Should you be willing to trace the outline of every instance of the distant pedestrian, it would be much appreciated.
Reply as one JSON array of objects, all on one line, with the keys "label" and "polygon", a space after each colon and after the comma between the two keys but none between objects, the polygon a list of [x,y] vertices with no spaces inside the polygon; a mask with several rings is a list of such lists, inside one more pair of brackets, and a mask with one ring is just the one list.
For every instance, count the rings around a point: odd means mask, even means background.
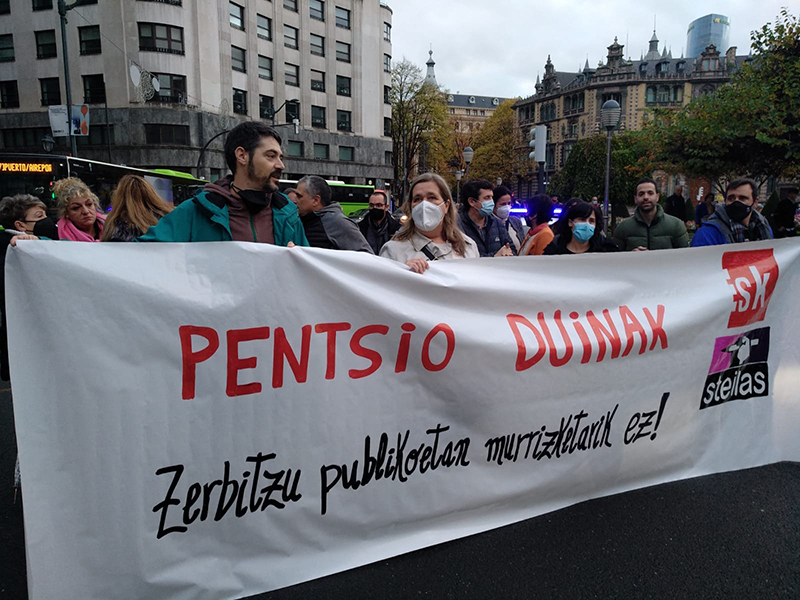
[{"label": "distant pedestrian", "polygon": [[53,185],[53,192],[56,196],[60,218],[58,222],[59,239],[84,242],[99,242],[104,226],[104,216],[101,211],[98,198],[84,182],[74,177],[70,177],[56,181]]},{"label": "distant pedestrian", "polygon": [[709,192],[704,197],[703,201],[698,204],[695,210],[695,226],[698,228],[711,217],[715,209],[715,196],[713,192]]},{"label": "distant pedestrian", "polygon": [[650,250],[674,248],[685,248],[689,246],[689,238],[684,221],[674,216],[667,214],[658,204],[659,197],[655,180],[648,178],[643,178],[637,182],[634,199],[636,205],[635,214],[616,226],[613,236],[623,250]]},{"label": "distant pedestrian", "polygon": [[513,205],[512,194],[510,189],[502,185],[494,188],[493,193],[493,199],[495,204],[493,213],[501,222],[504,226],[510,238],[513,247],[514,253],[518,253],[522,242],[525,236],[521,219],[510,213]]},{"label": "distant pedestrian", "polygon": [[751,179],[743,178],[732,181],[727,185],[725,196],[725,203],[717,204],[713,214],[700,228],[695,234],[692,240],[692,247],[727,244],[772,239],[774,235],[765,217],[755,210],[758,195],[756,183]]},{"label": "distant pedestrian", "polygon": [[531,223],[531,228],[524,239],[519,254],[521,256],[535,256],[542,255],[547,247],[554,240],[554,234],[548,222],[552,219],[553,208],[553,204],[549,196],[542,194],[533,197],[530,202],[531,212],[529,216]]},{"label": "distant pedestrian", "polygon": [[678,185],[675,189],[674,193],[665,200],[664,207],[664,211],[666,214],[674,217],[685,223],[686,219],[686,203],[685,198],[682,196],[683,186]]},{"label": "distant pedestrian", "polygon": [[389,202],[387,193],[382,190],[375,190],[369,198],[369,211],[366,217],[361,220],[358,225],[360,230],[375,254],[379,253],[384,244],[391,239],[402,225],[392,216],[389,210]]},{"label": "distant pedestrian", "polygon": [[337,202],[332,200],[332,191],[328,183],[321,177],[312,175],[303,177],[298,183],[296,192],[297,198],[297,207],[309,244],[313,247],[342,250],[362,251],[371,254],[375,254],[356,224],[344,215],[341,205]]},{"label": "distant pedestrian", "polygon": [[149,182],[139,175],[125,175],[120,180],[112,194],[111,201],[112,209],[107,218],[101,240],[105,242],[131,242],[148,231],[150,227],[156,225],[161,218],[173,210],[173,205],[163,200]]},{"label": "distant pedestrian", "polygon": [[602,228],[597,225],[602,223],[602,216],[598,207],[594,207],[589,203],[579,200],[570,206],[565,217],[567,226],[562,233],[555,238],[545,249],[544,255],[564,255],[603,252],[614,252],[619,251],[619,247],[611,240],[605,237],[600,233]]},{"label": "distant pedestrian", "polygon": [[464,201],[459,217],[459,225],[462,231],[476,243],[481,257],[513,256],[515,252],[511,250],[512,241],[504,225],[494,214],[493,185],[485,180],[469,180],[462,186],[462,194]]},{"label": "distant pedestrian", "polygon": [[480,258],[476,243],[458,228],[458,214],[448,185],[441,176],[431,173],[425,173],[412,180],[408,198],[403,205],[403,212],[408,218],[403,226],[394,237],[381,248],[380,256],[404,263],[417,273],[424,273],[429,267],[429,261],[465,258]]}]

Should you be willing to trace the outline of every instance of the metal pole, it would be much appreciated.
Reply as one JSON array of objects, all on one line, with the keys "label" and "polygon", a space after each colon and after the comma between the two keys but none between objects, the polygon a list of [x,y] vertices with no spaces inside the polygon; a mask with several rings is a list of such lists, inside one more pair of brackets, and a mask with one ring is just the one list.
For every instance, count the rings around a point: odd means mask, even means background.
[{"label": "metal pole", "polygon": [[198,160],[196,168],[197,176],[200,177],[200,169],[205,150],[206,150],[210,143],[220,136],[229,132],[229,130],[223,130],[208,140],[205,144],[201,150]]},{"label": "metal pole", "polygon": [[537,178],[537,194],[545,194],[544,187],[544,162],[538,163]]},{"label": "metal pole", "polygon": [[609,195],[610,167],[610,159],[612,135],[612,130],[608,130],[607,135],[607,152],[606,161],[605,184],[604,210],[605,232],[608,237],[609,231],[610,222],[608,209]]},{"label": "metal pole", "polygon": [[65,82],[70,141],[72,156],[77,157],[77,147],[75,137],[73,134],[72,111],[72,101],[71,86],[68,59],[68,53],[66,33],[66,15],[67,9],[65,0],[58,0],[58,12],[60,16],[61,26],[62,49],[65,77]]},{"label": "metal pole", "polygon": [[104,101],[105,107],[106,132],[108,159],[109,163],[112,163],[111,147],[110,136],[110,128],[108,112],[107,95],[106,93],[106,97]]}]

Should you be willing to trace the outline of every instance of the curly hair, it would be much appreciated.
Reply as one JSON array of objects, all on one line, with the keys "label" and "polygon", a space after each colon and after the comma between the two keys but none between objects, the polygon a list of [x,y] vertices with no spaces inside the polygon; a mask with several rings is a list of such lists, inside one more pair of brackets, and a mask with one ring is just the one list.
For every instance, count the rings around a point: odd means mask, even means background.
[{"label": "curly hair", "polygon": [[53,192],[57,199],[57,203],[59,218],[64,217],[67,207],[71,201],[77,198],[84,197],[92,198],[97,208],[98,212],[101,210],[98,198],[84,182],[77,178],[71,177],[54,181],[53,188]]}]

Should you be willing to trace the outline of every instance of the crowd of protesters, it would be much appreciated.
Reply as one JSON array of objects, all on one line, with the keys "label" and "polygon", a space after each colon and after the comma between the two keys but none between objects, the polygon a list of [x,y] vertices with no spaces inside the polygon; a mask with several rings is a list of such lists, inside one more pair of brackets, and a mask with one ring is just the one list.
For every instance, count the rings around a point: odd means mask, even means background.
[{"label": "crowd of protesters", "polygon": [[[388,193],[378,189],[370,196],[368,214],[357,224],[345,216],[325,179],[312,175],[302,178],[296,187],[280,193],[278,183],[284,169],[281,137],[275,130],[260,122],[245,122],[232,129],[225,142],[225,158],[231,174],[205,186],[202,191],[173,210],[141,176],[123,176],[112,195],[111,212],[104,216],[97,197],[85,183],[73,177],[56,181],[53,187],[59,212],[57,225],[47,215],[45,204],[30,194],[7,197],[0,204],[0,248],[3,254],[20,239],[59,239],[83,242],[114,241],[162,242],[239,241],[360,251],[402,262],[418,273],[426,271],[430,261],[463,258],[558,255],[594,252],[639,251],[689,247],[690,239],[685,225],[686,205],[679,188],[660,207],[657,183],[649,178],[641,179],[632,192],[636,207],[632,216],[617,225],[611,238],[606,236],[602,212],[595,197],[590,203],[575,197],[564,202],[559,219],[553,223],[554,206],[560,206],[556,196],[536,195],[527,202],[525,218],[512,214],[513,194],[508,188],[477,179],[464,182],[460,207],[454,201],[449,187],[441,176],[429,172],[415,178],[402,205],[403,219],[393,217]],[[774,235],[767,221],[757,210],[757,185],[750,179],[729,182],[723,203],[714,203],[714,194],[707,194],[695,211],[697,230],[690,242],[692,247],[769,239]],[[793,235],[797,190],[779,205],[779,237]]]}]

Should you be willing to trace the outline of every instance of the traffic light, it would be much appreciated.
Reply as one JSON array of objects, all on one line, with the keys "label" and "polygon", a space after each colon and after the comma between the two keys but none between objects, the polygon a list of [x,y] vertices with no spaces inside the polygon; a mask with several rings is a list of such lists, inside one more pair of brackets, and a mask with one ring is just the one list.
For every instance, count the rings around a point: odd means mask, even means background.
[{"label": "traffic light", "polygon": [[528,146],[534,149],[529,155],[530,159],[538,163],[542,163],[546,162],[547,126],[542,125],[531,128],[530,133],[531,139]]}]

